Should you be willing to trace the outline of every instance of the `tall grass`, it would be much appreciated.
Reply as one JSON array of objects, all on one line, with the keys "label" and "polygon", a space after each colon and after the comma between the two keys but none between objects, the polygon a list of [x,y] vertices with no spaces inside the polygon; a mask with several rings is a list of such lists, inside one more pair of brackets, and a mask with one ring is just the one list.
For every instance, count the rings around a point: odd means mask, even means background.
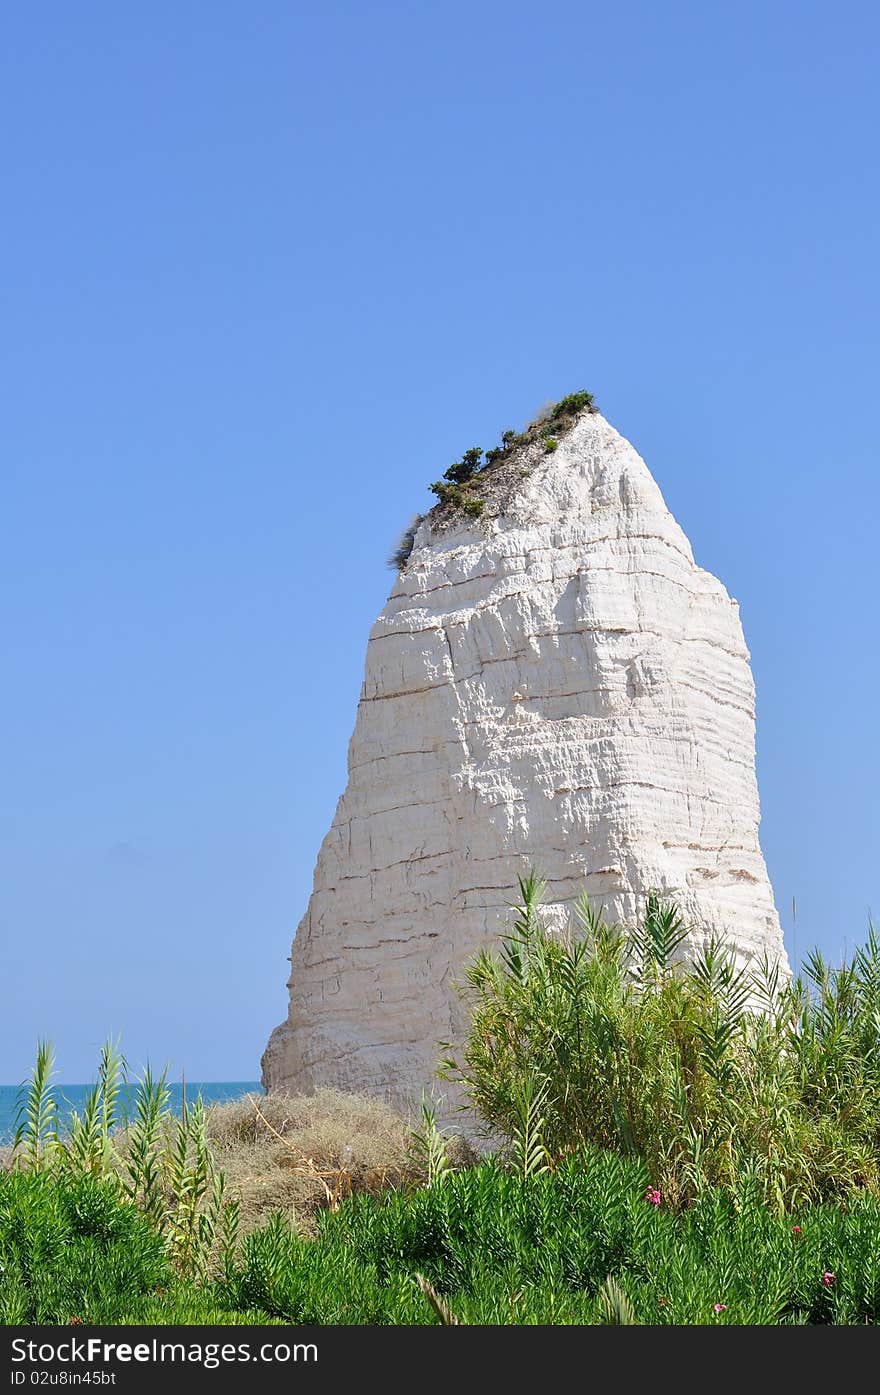
[{"label": "tall grass", "polygon": [[36,1171],[49,1163],[59,1146],[59,1131],[56,1105],[51,1085],[55,1063],[54,1052],[49,1042],[39,1041],[37,1047],[36,1060],[28,1084],[22,1088],[17,1105],[17,1124],[13,1141],[13,1154],[18,1156],[20,1164]]},{"label": "tall grass", "polygon": [[106,1175],[112,1168],[115,1155],[112,1135],[122,1119],[121,1095],[125,1078],[126,1064],[116,1045],[109,1040],[102,1046],[97,1083],[87,1097],[81,1115],[74,1110],[71,1116],[67,1143],[57,1145],[65,1159],[69,1168],[75,1171]]},{"label": "tall grass", "polygon": [[170,1108],[165,1075],[156,1079],[148,1067],[134,1087],[130,1118],[123,1104],[130,1090],[126,1063],[115,1043],[107,1042],[102,1049],[97,1079],[80,1112],[73,1112],[66,1134],[61,1131],[51,1084],[55,1058],[49,1044],[41,1041],[30,1080],[21,1093],[12,1157],[13,1171],[48,1174],[62,1181],[87,1176],[105,1179],[112,1191],[136,1205],[162,1240],[168,1260],[179,1275],[205,1276],[220,1254],[222,1263],[227,1262],[236,1239],[239,1212],[235,1203],[227,1200],[224,1174],[216,1166],[207,1136],[207,1115],[200,1096],[177,1117]]},{"label": "tall grass", "polygon": [[[52,1090],[53,1053],[43,1042],[20,1105],[11,1173],[0,1174],[0,1321],[390,1323],[808,1324],[880,1322],[880,941],[871,925],[865,945],[837,969],[814,953],[794,981],[768,961],[747,969],[716,939],[688,962],[682,950],[688,929],[675,906],[652,894],[637,927],[611,925],[583,898],[565,934],[549,930],[542,914],[543,885],[535,875],[520,882],[521,902],[509,936],[470,963],[464,988],[473,1012],[470,1036],[445,1067],[501,1149],[477,1164],[440,1125],[430,1097],[413,1127],[375,1103],[325,1091],[313,1099],[248,1100],[227,1108],[213,1134],[201,1099],[172,1114],[165,1077],[145,1072],[126,1111],[128,1070],[116,1045],[104,1046],[95,1086],[66,1132],[61,1130]],[[302,1235],[289,1190],[278,1191],[286,1207],[255,1231],[243,1182],[258,1155],[270,1155],[277,1174],[322,1192],[313,1238]],[[214,1152],[239,1159],[238,1189],[230,1191]]]},{"label": "tall grass", "polygon": [[859,1190],[880,1191],[880,944],[873,928],[851,961],[833,970],[817,953],[807,961],[803,976],[789,983],[769,961],[749,970],[739,967],[732,951],[716,939],[687,964],[678,954],[686,929],[674,907],[650,896],[643,922],[633,930],[608,924],[585,899],[577,904],[567,933],[550,932],[540,914],[544,885],[533,875],[520,883],[521,902],[512,931],[497,951],[482,951],[467,968],[464,991],[474,1015],[465,1047],[446,1061],[445,1073],[463,1085],[470,1105],[494,1134],[507,1138],[522,1170],[526,1100],[534,1116],[527,1126],[533,1155],[537,1136],[552,1157],[589,1143],[644,1162],[666,1196],[678,1204],[691,1201],[713,1186],[737,1187],[747,1179],[761,1198],[778,1210]]}]

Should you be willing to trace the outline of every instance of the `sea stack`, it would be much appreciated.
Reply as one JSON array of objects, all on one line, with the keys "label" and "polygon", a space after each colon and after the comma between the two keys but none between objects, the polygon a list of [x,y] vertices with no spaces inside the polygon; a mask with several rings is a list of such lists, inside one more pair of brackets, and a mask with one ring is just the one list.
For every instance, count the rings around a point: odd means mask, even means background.
[{"label": "sea stack", "polygon": [[467,1025],[457,988],[465,961],[508,929],[518,876],[533,868],[548,882],[547,914],[561,921],[584,890],[614,920],[633,923],[652,888],[676,899],[698,945],[715,933],[726,936],[743,964],[766,953],[787,971],[781,931],[758,836],[754,687],[737,604],[713,575],[700,568],[642,458],[581,394],[491,455],[489,464],[462,487],[454,486],[418,527],[411,550],[368,640],[365,677],[349,752],[348,783],[318,857],[311,900],[293,941],[289,1018],[273,1032],[262,1061],[266,1087],[305,1092],[326,1084],[401,1100],[415,1098],[435,1077],[440,1042],[460,1041]]}]

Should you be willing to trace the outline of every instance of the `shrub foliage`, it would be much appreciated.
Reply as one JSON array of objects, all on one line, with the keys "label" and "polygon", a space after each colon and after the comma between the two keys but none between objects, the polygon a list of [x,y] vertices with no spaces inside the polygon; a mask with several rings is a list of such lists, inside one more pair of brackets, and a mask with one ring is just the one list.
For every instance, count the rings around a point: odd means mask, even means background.
[{"label": "shrub foliage", "polygon": [[[173,1116],[164,1079],[145,1072],[126,1117],[125,1063],[111,1044],[103,1049],[97,1085],[66,1132],[60,1127],[51,1086],[53,1059],[44,1043],[23,1097],[11,1169],[0,1173],[0,1322],[4,1323],[595,1324],[858,1324],[880,1322],[880,945],[873,929],[850,961],[834,969],[814,953],[800,978],[788,982],[770,962],[745,970],[726,946],[713,940],[688,959],[689,931],[675,906],[652,893],[637,927],[612,926],[583,898],[565,932],[550,930],[542,912],[543,885],[535,875],[522,880],[515,922],[500,947],[471,961],[463,988],[474,1014],[466,1046],[445,1066],[500,1147],[477,1163],[457,1150],[427,1099],[407,1145],[376,1105],[353,1113],[349,1097],[322,1099],[307,1117],[314,1139],[302,1147],[284,1132],[300,1120],[303,1102],[276,1100],[271,1118],[252,1102],[233,1107],[216,1142],[221,1151],[254,1145],[253,1131],[266,1128],[291,1165],[325,1193],[312,1237],[302,1235],[291,1207],[241,1238],[239,1197],[227,1196],[200,1101]],[[363,1178],[356,1169],[351,1142],[381,1126],[389,1134]]]},{"label": "shrub foliage", "polygon": [[765,1202],[779,1210],[880,1185],[880,945],[873,929],[851,963],[832,970],[817,953],[808,960],[803,978],[785,983],[777,966],[764,961],[755,971],[738,967],[734,953],[715,939],[688,962],[681,956],[685,929],[675,908],[650,895],[642,925],[630,932],[605,922],[585,898],[576,905],[572,927],[565,933],[551,933],[541,915],[543,884],[534,875],[520,882],[521,903],[512,932],[497,951],[481,952],[467,969],[464,990],[474,1017],[465,1049],[446,1061],[446,1073],[463,1084],[471,1105],[493,1133],[513,1141],[523,1127],[525,1091],[540,1092],[544,1144],[555,1155],[589,1144],[642,1160],[670,1200],[687,1203],[712,1186],[738,1187],[747,1178]]},{"label": "shrub foliage", "polygon": [[207,1116],[200,1096],[177,1116],[171,1110],[164,1074],[156,1080],[148,1067],[135,1089],[132,1117],[125,1118],[121,1102],[128,1087],[124,1059],[109,1041],[102,1051],[97,1083],[87,1097],[81,1114],[73,1113],[68,1130],[61,1129],[52,1088],[54,1057],[49,1043],[40,1043],[31,1079],[21,1096],[13,1152],[13,1170],[58,1179],[62,1187],[72,1178],[103,1178],[109,1191],[137,1205],[164,1245],[165,1254],[177,1274],[200,1277],[206,1273],[219,1252],[228,1253],[235,1248],[238,1219],[238,1203],[226,1199],[224,1174],[216,1168],[206,1132]]},{"label": "shrub foliage", "polygon": [[861,1324],[880,1320],[880,1204],[865,1192],[845,1206],[825,1203],[782,1217],[763,1204],[747,1178],[734,1190],[708,1189],[684,1212],[669,1205],[642,1162],[587,1148],[525,1176],[493,1158],[463,1172],[447,1172],[426,1186],[377,1198],[357,1195],[323,1216],[316,1240],[300,1238],[281,1213],[248,1237],[218,1275],[197,1281],[176,1275],[150,1222],[104,1178],[40,1173],[0,1174],[0,1323],[94,1323],[491,1324]]},{"label": "shrub foliage", "polygon": [[[509,428],[502,432],[499,445],[484,452],[477,445],[465,451],[460,459],[448,467],[442,478],[428,486],[441,504],[475,519],[483,513],[485,501],[473,492],[487,470],[508,459],[518,447],[542,439],[545,452],[550,453],[559,448],[560,437],[567,433],[582,411],[597,412],[593,394],[583,390],[568,395],[552,405],[521,434]],[[392,565],[398,565],[398,556],[405,563],[408,553],[405,534],[401,546],[391,559]],[[552,424],[552,432],[545,429]]]}]

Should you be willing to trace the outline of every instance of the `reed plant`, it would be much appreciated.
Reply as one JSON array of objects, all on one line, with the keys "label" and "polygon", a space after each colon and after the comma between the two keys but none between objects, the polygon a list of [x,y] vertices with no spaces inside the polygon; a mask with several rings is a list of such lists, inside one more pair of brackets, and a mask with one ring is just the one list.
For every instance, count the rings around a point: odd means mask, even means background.
[{"label": "reed plant", "polygon": [[[582,897],[564,933],[550,928],[542,910],[544,886],[532,875],[523,879],[511,933],[468,965],[464,988],[472,1013],[470,1035],[444,1066],[494,1143],[495,1153],[477,1162],[438,1121],[439,1104],[426,1095],[418,1122],[410,1127],[375,1103],[342,1096],[239,1102],[221,1115],[213,1138],[201,1099],[172,1112],[166,1078],[149,1072],[129,1087],[125,1061],[114,1043],[103,1048],[96,1085],[65,1128],[53,1093],[53,1050],[43,1042],[20,1102],[12,1170],[0,1175],[0,1322],[358,1323],[847,1324],[880,1322],[880,942],[872,925],[865,944],[837,968],[813,953],[796,980],[768,960],[745,967],[726,944],[711,938],[698,950],[676,906],[652,894],[637,927],[610,924]],[[225,1155],[266,1147],[283,1173],[321,1190],[312,1235],[303,1234],[292,1204],[246,1235],[243,1208],[214,1159],[215,1146]]]},{"label": "reed plant", "polygon": [[13,1155],[19,1166],[33,1171],[50,1165],[60,1146],[57,1108],[51,1081],[55,1072],[55,1057],[51,1044],[45,1041],[38,1041],[36,1059],[29,1080],[20,1092],[16,1114],[16,1127],[13,1140]]},{"label": "reed plant", "polygon": [[207,1114],[200,1096],[188,1106],[184,1097],[180,1115],[173,1112],[165,1075],[156,1078],[148,1066],[139,1081],[129,1084],[126,1061],[115,1043],[108,1041],[102,1048],[97,1078],[80,1111],[72,1111],[66,1127],[62,1129],[52,1083],[55,1056],[49,1043],[39,1042],[35,1066],[20,1095],[11,1164],[13,1171],[50,1174],[67,1181],[88,1176],[105,1180],[111,1190],[136,1205],[161,1239],[173,1270],[180,1275],[203,1278],[217,1263],[227,1265],[234,1250],[239,1226],[240,1206],[227,1198],[225,1176],[216,1165],[207,1134]]},{"label": "reed plant", "polygon": [[[669,1201],[687,1204],[714,1186],[736,1189],[748,1181],[764,1202],[780,1210],[857,1191],[880,1192],[880,944],[874,928],[850,961],[832,969],[817,953],[807,959],[802,976],[788,981],[777,964],[740,965],[732,949],[714,938],[689,959],[685,954],[687,930],[675,906],[650,895],[641,924],[630,930],[608,923],[585,898],[576,905],[567,931],[551,931],[542,915],[543,883],[531,875],[520,882],[520,901],[511,932],[496,950],[482,951],[467,967],[463,991],[473,1016],[465,1046],[447,1057],[443,1072],[462,1087],[468,1104],[494,1137],[503,1137],[522,1170],[524,1099],[540,1100],[540,1142],[552,1158],[589,1144],[643,1161]],[[534,1150],[534,1120],[528,1128]]]}]

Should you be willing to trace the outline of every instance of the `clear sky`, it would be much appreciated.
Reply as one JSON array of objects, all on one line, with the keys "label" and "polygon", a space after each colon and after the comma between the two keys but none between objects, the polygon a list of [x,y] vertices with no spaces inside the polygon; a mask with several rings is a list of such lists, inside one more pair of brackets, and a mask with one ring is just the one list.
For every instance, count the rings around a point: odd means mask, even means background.
[{"label": "clear sky", "polygon": [[646,459],[698,557],[738,598],[757,683],[762,840],[790,948],[792,896],[798,904],[796,953],[817,942],[835,958],[860,940],[878,884],[878,322],[878,7],[867,3],[465,0],[399,4],[331,0],[69,5],[7,6],[0,49],[2,203],[0,275],[0,620],[4,661],[0,706],[0,1083],[22,1078],[39,1034],[54,1038],[66,1080],[89,1078],[103,1037],[120,1032],[129,1057],[208,1079],[255,1078],[268,1031],[285,1015],[288,944],[308,897],[316,853],[342,788],[369,627],[393,580],[384,561],[402,526],[431,500],[425,488],[465,448],[522,423],[545,400],[585,386]]}]

